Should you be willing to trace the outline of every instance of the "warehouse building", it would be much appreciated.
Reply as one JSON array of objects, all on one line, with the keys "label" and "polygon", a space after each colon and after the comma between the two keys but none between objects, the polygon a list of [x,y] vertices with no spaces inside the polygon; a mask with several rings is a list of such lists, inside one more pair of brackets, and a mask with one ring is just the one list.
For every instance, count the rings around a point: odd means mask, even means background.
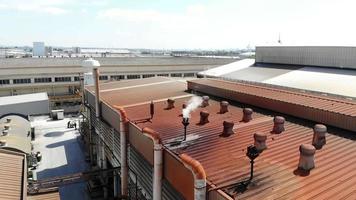
[{"label": "warehouse building", "polygon": [[156,77],[147,79],[125,81],[109,84],[103,84],[98,87],[87,87],[85,91],[85,101],[87,109],[84,113],[85,119],[81,126],[91,164],[102,169],[120,167],[120,173],[111,178],[103,177],[104,197],[123,197],[149,199],[260,199],[266,198],[273,199],[306,199],[355,198],[353,185],[356,181],[353,163],[356,157],[354,138],[356,114],[356,101],[314,94],[309,94],[293,90],[245,83],[239,83],[213,79],[199,79],[186,82],[164,77]]},{"label": "warehouse building", "polygon": [[256,59],[247,59],[239,61],[201,72],[199,74],[200,77],[213,77],[237,81],[258,83],[265,85],[293,88],[299,91],[310,91],[328,95],[339,96],[350,98],[356,98],[356,70],[356,47],[318,46],[260,46],[256,48]]},{"label": "warehouse building", "polygon": [[[53,100],[69,98],[76,98],[80,100],[80,97],[75,96],[80,89],[80,76],[84,73],[80,63],[87,58],[23,58],[21,59],[3,59],[0,63],[0,96],[6,96],[42,92],[47,92],[49,96],[55,96],[62,97]],[[137,57],[133,58],[121,57],[116,58],[96,58],[102,64],[100,81],[113,81],[125,79],[131,79],[146,78],[155,76],[176,77],[182,78],[185,77],[195,77],[197,72],[210,68],[233,62],[234,59],[195,58],[151,57]]]},{"label": "warehouse building", "polygon": [[26,118],[30,115],[42,115],[49,114],[49,99],[47,95],[47,93],[36,93],[32,94],[20,95],[12,96],[0,97],[0,118],[6,115],[10,114],[14,114],[22,116]]}]

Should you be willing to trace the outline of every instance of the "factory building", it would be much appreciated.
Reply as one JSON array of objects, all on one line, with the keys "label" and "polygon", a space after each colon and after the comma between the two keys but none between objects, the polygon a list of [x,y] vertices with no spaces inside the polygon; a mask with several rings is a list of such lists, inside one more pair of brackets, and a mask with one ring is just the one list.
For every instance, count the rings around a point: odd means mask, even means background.
[{"label": "factory building", "polygon": [[356,103],[351,100],[315,94],[309,94],[289,89],[212,79],[190,80],[186,82],[164,77],[156,77],[146,79],[126,81],[87,87],[85,91],[86,110],[83,114],[86,120],[80,125],[91,165],[101,169],[120,168],[120,172],[101,179],[102,197],[123,197],[145,199],[211,199],[295,199],[302,198],[308,199],[355,198],[352,185],[356,180],[352,173],[356,156],[353,135],[356,130],[355,124],[356,116]]},{"label": "factory building", "polygon": [[299,91],[304,91],[326,95],[337,96],[356,99],[356,91],[356,47],[319,46],[258,46],[256,49],[256,59],[246,59],[197,73],[199,77],[211,77],[242,82],[247,82],[255,84],[266,85],[274,87],[282,87]]},{"label": "factory building", "polygon": [[[80,79],[83,75],[83,69],[80,63],[86,58],[24,58],[22,59],[5,59],[0,62],[0,96],[8,96],[42,92],[46,92],[49,96],[52,108],[61,108],[64,104],[72,107],[75,103],[79,104],[81,100],[80,93],[81,87]],[[235,61],[232,59],[193,58],[152,57],[146,58],[139,57],[135,58],[122,58],[98,58],[102,66],[101,71],[100,81],[104,82],[113,81],[118,81],[126,79],[138,79],[159,76],[181,78],[190,78],[195,77],[198,72],[209,68],[218,66]]]}]

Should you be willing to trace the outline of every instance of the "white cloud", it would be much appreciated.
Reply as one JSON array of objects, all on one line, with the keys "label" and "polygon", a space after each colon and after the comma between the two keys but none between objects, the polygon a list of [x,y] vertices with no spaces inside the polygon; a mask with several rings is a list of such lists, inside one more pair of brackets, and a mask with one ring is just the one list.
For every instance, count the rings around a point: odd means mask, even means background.
[{"label": "white cloud", "polygon": [[30,12],[45,13],[55,15],[63,14],[69,11],[67,11],[67,10],[58,6],[66,2],[62,0],[46,1],[38,1],[40,0],[34,1],[29,1],[13,0],[15,1],[10,1],[6,3],[0,2],[0,9],[4,10],[8,10],[23,11]]}]

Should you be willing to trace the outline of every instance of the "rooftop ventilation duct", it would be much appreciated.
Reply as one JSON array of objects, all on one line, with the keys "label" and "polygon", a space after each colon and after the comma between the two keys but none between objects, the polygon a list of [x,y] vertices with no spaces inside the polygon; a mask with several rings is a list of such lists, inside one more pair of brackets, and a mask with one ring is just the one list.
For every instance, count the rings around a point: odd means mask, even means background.
[{"label": "rooftop ventilation duct", "polygon": [[6,121],[6,123],[11,123],[12,119],[11,118],[7,118]]},{"label": "rooftop ventilation duct", "polygon": [[185,103],[182,104],[182,109],[183,109],[187,108],[187,104]]},{"label": "rooftop ventilation duct", "polygon": [[9,130],[10,128],[10,126],[9,125],[5,125],[4,128],[4,130]]},{"label": "rooftop ventilation duct", "polygon": [[314,146],[310,144],[302,144],[299,149],[300,153],[300,157],[298,167],[298,169],[306,171],[309,171],[315,167],[314,162],[314,155],[316,150]]},{"label": "rooftop ventilation duct", "polygon": [[174,104],[175,102],[175,100],[171,99],[167,99],[167,107],[166,108],[167,110],[175,108]]},{"label": "rooftop ventilation duct", "polygon": [[223,114],[227,112],[228,112],[228,108],[229,104],[227,101],[221,101],[220,104],[220,112],[218,113]]},{"label": "rooftop ventilation duct", "polygon": [[283,133],[281,132],[285,131],[284,125],[285,121],[285,118],[280,116],[275,116],[273,122],[274,120],[274,124],[272,132],[278,134]]},{"label": "rooftop ventilation duct", "polygon": [[235,133],[233,132],[234,122],[232,121],[224,121],[223,124],[223,134],[222,132],[221,136],[226,137],[227,137],[231,135]]},{"label": "rooftop ventilation duct", "polygon": [[327,131],[327,127],[325,125],[321,124],[316,124],[314,127],[314,132],[312,144],[315,148],[319,150],[320,149],[326,144],[326,138],[325,136]]},{"label": "rooftop ventilation duct", "polygon": [[4,136],[8,135],[8,130],[3,130],[2,133],[3,137]]},{"label": "rooftop ventilation duct", "polygon": [[209,118],[208,120],[209,114],[209,112],[207,111],[201,111],[200,114],[200,121],[199,124],[201,125],[205,125],[203,124],[209,123]]},{"label": "rooftop ventilation duct", "polygon": [[254,134],[254,145],[259,152],[261,152],[266,149],[267,149],[266,140],[267,140],[267,136],[266,134],[261,132],[258,132]]},{"label": "rooftop ventilation duct", "polygon": [[248,122],[252,120],[252,118],[253,110],[250,108],[244,108],[243,111],[243,117],[242,121],[244,122]]},{"label": "rooftop ventilation duct", "polygon": [[6,140],[0,140],[0,147],[2,147],[6,146],[7,143]]},{"label": "rooftop ventilation duct", "polygon": [[205,107],[209,106],[209,98],[210,100],[209,96],[203,96],[202,99],[203,100],[201,106],[201,107]]}]

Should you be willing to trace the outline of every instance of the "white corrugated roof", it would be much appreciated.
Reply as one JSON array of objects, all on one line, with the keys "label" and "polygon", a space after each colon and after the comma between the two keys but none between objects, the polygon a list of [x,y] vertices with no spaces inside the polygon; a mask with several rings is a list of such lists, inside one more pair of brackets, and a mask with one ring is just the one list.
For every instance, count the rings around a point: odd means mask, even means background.
[{"label": "white corrugated roof", "polygon": [[48,100],[48,96],[47,93],[43,92],[45,93],[37,93],[21,95],[12,96],[0,97],[0,106],[7,105],[17,104],[30,102],[34,102],[39,101]]}]

